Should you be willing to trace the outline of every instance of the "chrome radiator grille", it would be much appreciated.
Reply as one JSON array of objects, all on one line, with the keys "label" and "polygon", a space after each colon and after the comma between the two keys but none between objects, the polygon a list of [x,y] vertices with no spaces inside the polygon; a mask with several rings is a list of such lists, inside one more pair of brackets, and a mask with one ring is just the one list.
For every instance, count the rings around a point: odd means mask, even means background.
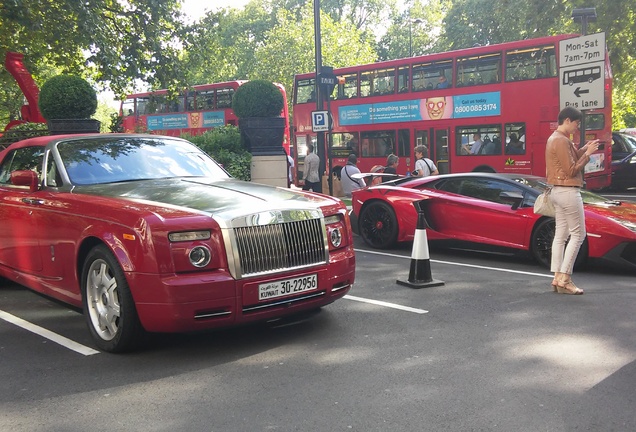
[{"label": "chrome radiator grille", "polygon": [[238,253],[240,272],[241,276],[246,276],[325,263],[327,259],[327,255],[321,219],[308,219],[274,224],[240,227],[234,227],[234,232]]}]

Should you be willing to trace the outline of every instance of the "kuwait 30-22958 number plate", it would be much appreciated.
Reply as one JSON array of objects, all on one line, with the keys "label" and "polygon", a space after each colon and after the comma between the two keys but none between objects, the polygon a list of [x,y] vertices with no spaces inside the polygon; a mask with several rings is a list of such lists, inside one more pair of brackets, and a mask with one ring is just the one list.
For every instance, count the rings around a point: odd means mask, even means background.
[{"label": "kuwait 30-22958 number plate", "polygon": [[301,277],[275,281],[259,285],[259,300],[269,299],[312,290],[317,288],[317,274],[312,274]]}]

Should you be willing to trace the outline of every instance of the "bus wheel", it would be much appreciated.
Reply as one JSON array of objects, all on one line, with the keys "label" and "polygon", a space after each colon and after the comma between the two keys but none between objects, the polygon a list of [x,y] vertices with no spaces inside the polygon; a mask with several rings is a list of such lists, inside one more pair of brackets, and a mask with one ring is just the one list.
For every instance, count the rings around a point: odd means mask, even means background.
[{"label": "bus wheel", "polygon": [[397,219],[394,210],[386,203],[380,201],[371,203],[364,207],[361,213],[359,221],[359,232],[366,244],[374,248],[383,249],[393,246],[397,242],[398,228]]},{"label": "bus wheel", "polygon": [[[550,268],[551,264],[551,250],[555,232],[555,220],[552,218],[544,218],[539,221],[533,231],[530,248],[533,256],[538,263],[544,267]],[[581,246],[574,265],[575,269],[580,269],[584,267],[587,262],[589,254],[589,249],[587,237]]]}]

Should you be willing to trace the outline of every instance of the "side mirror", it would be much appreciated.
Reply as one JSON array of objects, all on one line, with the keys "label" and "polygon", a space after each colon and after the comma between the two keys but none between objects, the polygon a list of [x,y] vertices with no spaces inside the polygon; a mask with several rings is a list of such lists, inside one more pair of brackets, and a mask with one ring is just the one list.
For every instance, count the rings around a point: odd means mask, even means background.
[{"label": "side mirror", "polygon": [[31,193],[39,190],[39,179],[37,173],[31,170],[18,170],[12,172],[10,178],[11,184],[18,186],[28,186]]},{"label": "side mirror", "polygon": [[500,199],[504,202],[508,202],[512,204],[512,209],[515,210],[519,208],[523,200],[523,196],[521,193],[515,192],[502,191],[499,195]]}]

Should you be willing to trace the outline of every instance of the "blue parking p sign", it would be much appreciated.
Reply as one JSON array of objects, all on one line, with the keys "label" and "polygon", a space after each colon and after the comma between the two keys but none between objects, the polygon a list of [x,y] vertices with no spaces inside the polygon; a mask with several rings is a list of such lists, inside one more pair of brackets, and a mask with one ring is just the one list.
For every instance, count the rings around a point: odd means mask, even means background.
[{"label": "blue parking p sign", "polygon": [[324,132],[329,130],[328,111],[312,111],[312,132]]}]

